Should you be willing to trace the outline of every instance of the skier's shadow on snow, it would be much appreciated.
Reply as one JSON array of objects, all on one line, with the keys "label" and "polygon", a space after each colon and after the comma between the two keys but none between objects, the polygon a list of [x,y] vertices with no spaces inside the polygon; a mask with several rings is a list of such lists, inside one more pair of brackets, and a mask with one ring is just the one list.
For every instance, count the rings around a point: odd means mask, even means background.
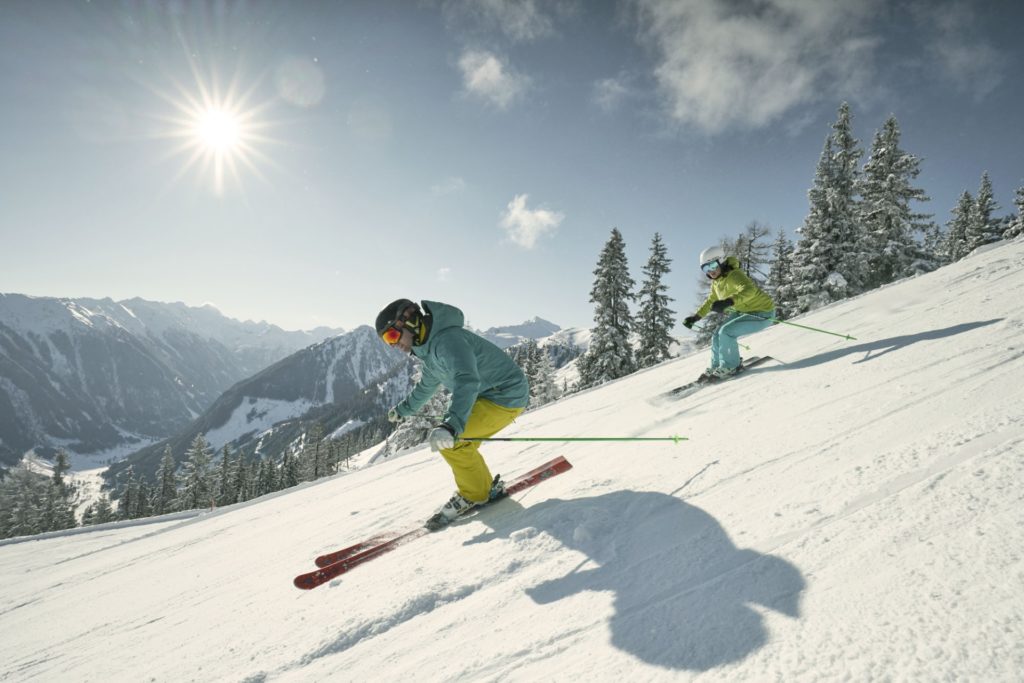
[{"label": "skier's shadow on snow", "polygon": [[864,353],[864,357],[853,363],[860,363],[875,359],[893,351],[897,351],[917,342],[937,340],[1001,322],[1002,318],[956,325],[941,329],[906,335],[841,347],[831,351],[788,363],[782,366],[754,368],[749,372],[771,372],[804,368],[826,363],[848,355]]},{"label": "skier's shadow on snow", "polygon": [[528,544],[540,531],[550,535],[565,546],[586,554],[586,559],[569,573],[526,590],[538,604],[550,604],[587,590],[614,593],[614,612],[609,621],[613,645],[645,662],[677,670],[703,671],[746,658],[769,640],[762,615],[751,606],[758,605],[794,618],[800,616],[800,597],[806,583],[797,567],[778,557],[736,547],[719,523],[709,514],[670,495],[653,492],[619,491],[599,496],[569,500],[549,500],[518,511],[498,512],[515,502],[509,501],[481,519],[493,529],[468,542],[476,543],[504,537]]}]

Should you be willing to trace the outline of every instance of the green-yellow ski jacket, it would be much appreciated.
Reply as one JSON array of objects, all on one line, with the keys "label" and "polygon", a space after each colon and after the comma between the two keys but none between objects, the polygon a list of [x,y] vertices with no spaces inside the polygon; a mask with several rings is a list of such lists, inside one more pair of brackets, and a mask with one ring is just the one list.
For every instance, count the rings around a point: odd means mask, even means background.
[{"label": "green-yellow ski jacket", "polygon": [[704,318],[711,310],[712,304],[716,301],[732,298],[734,302],[732,307],[743,313],[766,312],[774,309],[774,303],[771,297],[757,286],[740,268],[738,260],[731,256],[726,259],[726,265],[729,269],[726,274],[712,281],[710,294],[695,314]]},{"label": "green-yellow ski jacket", "polygon": [[452,402],[443,420],[455,430],[456,435],[462,435],[471,410],[479,397],[508,408],[523,408],[529,403],[529,384],[524,374],[508,354],[489,341],[464,328],[464,315],[460,309],[443,303],[422,301],[423,310],[432,316],[431,329],[424,344],[412,347],[412,353],[423,361],[422,377],[409,396],[396,407],[398,415],[405,417],[415,414],[436,392],[441,384],[452,392]]}]

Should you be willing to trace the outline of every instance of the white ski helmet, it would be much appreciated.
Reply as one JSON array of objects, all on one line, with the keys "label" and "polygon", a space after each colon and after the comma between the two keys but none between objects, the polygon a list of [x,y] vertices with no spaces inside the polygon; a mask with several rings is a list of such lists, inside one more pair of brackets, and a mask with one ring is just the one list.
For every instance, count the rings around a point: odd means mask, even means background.
[{"label": "white ski helmet", "polygon": [[699,266],[701,266],[712,261],[718,260],[720,263],[724,263],[726,256],[725,251],[719,246],[713,246],[704,250],[700,255]]}]

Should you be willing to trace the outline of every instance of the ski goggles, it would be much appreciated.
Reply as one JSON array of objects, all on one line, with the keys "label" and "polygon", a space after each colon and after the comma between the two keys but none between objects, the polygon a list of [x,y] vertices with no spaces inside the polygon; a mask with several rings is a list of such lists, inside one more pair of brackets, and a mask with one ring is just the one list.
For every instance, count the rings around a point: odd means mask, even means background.
[{"label": "ski goggles", "polygon": [[394,325],[387,328],[381,333],[381,339],[387,344],[391,346],[395,345],[400,341],[402,334],[402,328]]},{"label": "ski goggles", "polygon": [[701,270],[706,274],[719,269],[721,266],[720,261],[716,259],[701,265]]}]

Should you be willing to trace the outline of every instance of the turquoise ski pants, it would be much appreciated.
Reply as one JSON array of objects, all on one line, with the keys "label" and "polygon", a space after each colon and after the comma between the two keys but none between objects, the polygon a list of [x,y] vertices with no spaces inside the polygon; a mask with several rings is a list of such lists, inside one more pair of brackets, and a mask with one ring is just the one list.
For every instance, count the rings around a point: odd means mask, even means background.
[{"label": "turquoise ski pants", "polygon": [[757,312],[752,314],[736,313],[730,314],[725,321],[712,336],[711,347],[712,353],[711,368],[719,368],[734,369],[740,365],[741,361],[737,339],[742,336],[752,334],[768,327],[772,324],[770,318],[776,318],[774,309],[770,311]]}]

